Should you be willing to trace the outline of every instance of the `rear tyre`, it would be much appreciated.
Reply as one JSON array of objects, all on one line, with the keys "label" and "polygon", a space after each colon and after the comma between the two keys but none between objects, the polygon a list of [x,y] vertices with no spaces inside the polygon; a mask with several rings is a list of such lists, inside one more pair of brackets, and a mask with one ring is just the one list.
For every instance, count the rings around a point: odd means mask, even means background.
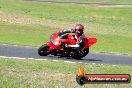
[{"label": "rear tyre", "polygon": [[80,60],[83,58],[83,52],[81,51],[77,51],[76,53],[75,51],[72,57],[72,58]]},{"label": "rear tyre", "polygon": [[85,49],[83,51],[83,57],[85,57],[89,52],[89,48]]},{"label": "rear tyre", "polygon": [[49,54],[48,51],[48,46],[45,44],[41,46],[38,50],[38,54],[41,56],[47,56]]},{"label": "rear tyre", "polygon": [[89,53],[89,48],[85,49],[83,51],[79,50],[75,52],[74,53],[72,57],[72,58],[80,60],[84,57]]}]

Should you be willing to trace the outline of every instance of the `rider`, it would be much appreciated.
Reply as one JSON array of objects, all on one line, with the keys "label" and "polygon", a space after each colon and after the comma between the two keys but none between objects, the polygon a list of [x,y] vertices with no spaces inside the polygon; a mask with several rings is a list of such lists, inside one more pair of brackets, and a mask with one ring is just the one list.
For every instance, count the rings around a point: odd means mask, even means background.
[{"label": "rider", "polygon": [[73,29],[66,29],[59,33],[63,35],[64,35],[68,33],[75,33],[75,38],[77,42],[76,45],[67,45],[70,47],[82,47],[83,49],[84,45],[84,41],[83,43],[84,39],[86,39],[86,36],[84,34],[84,26],[81,24],[76,24],[75,28]]}]

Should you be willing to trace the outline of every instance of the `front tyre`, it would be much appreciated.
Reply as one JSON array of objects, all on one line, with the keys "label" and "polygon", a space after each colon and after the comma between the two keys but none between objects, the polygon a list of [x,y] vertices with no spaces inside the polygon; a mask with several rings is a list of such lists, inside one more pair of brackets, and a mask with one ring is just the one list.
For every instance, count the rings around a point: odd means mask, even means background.
[{"label": "front tyre", "polygon": [[50,53],[48,53],[48,48],[47,44],[45,44],[41,46],[38,50],[38,54],[41,56],[46,56]]}]

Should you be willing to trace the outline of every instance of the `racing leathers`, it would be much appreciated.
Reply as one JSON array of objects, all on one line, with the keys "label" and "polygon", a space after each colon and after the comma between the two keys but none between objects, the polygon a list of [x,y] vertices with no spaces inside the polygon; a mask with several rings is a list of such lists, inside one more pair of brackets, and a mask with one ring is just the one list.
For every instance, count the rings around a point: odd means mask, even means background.
[{"label": "racing leathers", "polygon": [[64,29],[64,30],[60,32],[60,35],[64,36],[68,34],[66,33],[75,33],[75,36],[74,37],[76,41],[76,44],[74,45],[68,45],[68,47],[77,47],[84,48],[84,39],[86,39],[86,36],[84,34],[80,34],[76,33],[75,29]]}]

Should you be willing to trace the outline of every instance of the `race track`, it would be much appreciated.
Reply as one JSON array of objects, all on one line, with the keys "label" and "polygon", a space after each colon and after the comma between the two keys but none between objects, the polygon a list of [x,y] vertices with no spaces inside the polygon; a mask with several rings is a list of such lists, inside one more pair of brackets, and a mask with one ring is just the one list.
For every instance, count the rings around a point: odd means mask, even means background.
[{"label": "race track", "polygon": [[84,2],[80,2],[76,1],[77,2],[69,1],[65,1],[61,0],[63,1],[50,0],[22,0],[24,1],[37,2],[44,2],[55,3],[59,3],[72,4],[86,4],[99,5],[107,5],[112,6],[110,5],[115,6],[121,5],[122,6],[131,7],[132,5],[131,3],[117,3],[103,2],[86,2],[88,1]]},{"label": "race track", "polygon": [[76,61],[88,63],[104,63],[116,65],[116,64],[125,65],[131,65],[132,67],[132,56],[120,55],[116,55],[103,53],[99,53],[91,52],[85,57],[81,60],[77,60],[70,58],[71,59],[66,58],[50,56],[42,57],[37,54],[37,48],[25,46],[21,46],[7,45],[0,45],[0,56],[14,57],[29,58],[39,59],[43,59],[47,58],[45,59],[59,60],[63,60],[75,62]]},{"label": "race track", "polygon": [[[40,59],[46,59],[44,58],[48,59],[57,60],[62,60],[75,62],[76,61],[88,63],[103,63],[117,65],[115,64],[126,65],[131,65],[132,67],[132,56],[120,55],[116,55],[103,53],[99,53],[91,52],[85,57],[81,60],[70,59],[66,58],[50,56],[42,57],[37,54],[37,48],[32,47],[22,46],[6,45],[0,45],[0,56],[13,57],[29,58]],[[60,2],[45,0],[24,0],[27,1],[32,1],[45,2],[58,3],[62,3],[77,4],[90,4],[105,5],[119,5],[132,6],[132,4],[123,4],[111,3],[107,3],[93,2],[95,3],[89,2]]]}]

